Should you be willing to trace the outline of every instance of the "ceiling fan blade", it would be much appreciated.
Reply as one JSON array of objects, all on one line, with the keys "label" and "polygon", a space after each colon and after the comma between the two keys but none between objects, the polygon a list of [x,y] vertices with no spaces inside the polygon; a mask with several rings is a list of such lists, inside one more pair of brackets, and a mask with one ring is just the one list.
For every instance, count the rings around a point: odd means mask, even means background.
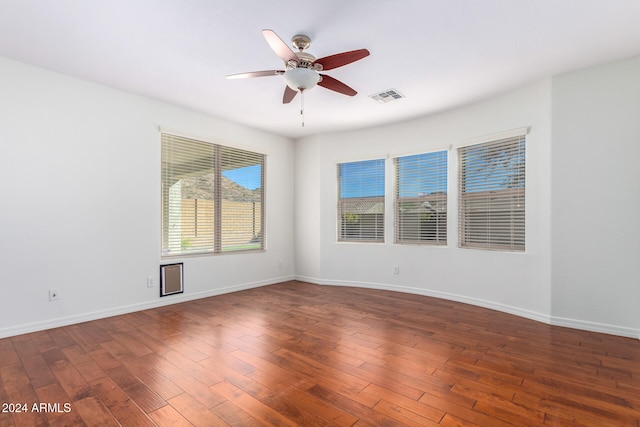
[{"label": "ceiling fan blade", "polygon": [[291,60],[298,62],[298,58],[294,51],[272,30],[268,29],[261,30],[267,42],[276,54],[276,55],[282,59],[285,63]]},{"label": "ceiling fan blade", "polygon": [[318,59],[313,63],[317,64],[321,64],[324,70],[329,70],[343,66],[369,56],[370,52],[366,49],[360,49],[358,50],[350,51],[332,55]]},{"label": "ceiling fan blade", "polygon": [[267,70],[263,71],[259,71],[242,73],[227,75],[226,78],[231,79],[251,78],[258,77],[271,76],[280,75],[284,74],[284,70]]},{"label": "ceiling fan blade", "polygon": [[298,92],[292,89],[288,86],[285,86],[285,90],[283,96],[283,104],[287,104],[291,102]]},{"label": "ceiling fan blade", "polygon": [[327,75],[321,74],[322,80],[316,84],[318,85],[345,95],[352,96],[356,95],[358,93],[355,90],[338,80],[332,77]]}]

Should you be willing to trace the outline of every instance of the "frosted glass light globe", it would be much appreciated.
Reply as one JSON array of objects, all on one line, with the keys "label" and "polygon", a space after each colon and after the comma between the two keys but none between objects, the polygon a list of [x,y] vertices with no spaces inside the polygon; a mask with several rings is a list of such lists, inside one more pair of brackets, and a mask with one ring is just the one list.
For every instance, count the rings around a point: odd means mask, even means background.
[{"label": "frosted glass light globe", "polygon": [[319,82],[320,78],[319,74],[315,70],[307,68],[300,67],[298,68],[289,68],[284,74],[284,78],[286,83],[290,88],[299,92],[313,88]]}]

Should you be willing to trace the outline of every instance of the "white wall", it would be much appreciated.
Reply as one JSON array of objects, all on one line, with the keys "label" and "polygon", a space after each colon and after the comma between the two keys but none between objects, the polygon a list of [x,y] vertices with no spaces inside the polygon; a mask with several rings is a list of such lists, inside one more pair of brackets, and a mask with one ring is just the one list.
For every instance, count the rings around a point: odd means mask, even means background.
[{"label": "white wall", "polygon": [[[296,216],[298,222],[296,233],[296,273],[298,277],[316,283],[375,287],[438,296],[494,308],[547,322],[551,313],[550,230],[550,151],[551,147],[550,80],[546,81],[464,108],[399,124],[364,130],[312,136],[297,141],[296,160]],[[498,134],[522,127],[530,127],[527,139],[527,204],[526,221],[527,243],[526,253],[513,253],[464,249],[457,248],[457,160],[455,147],[479,137]],[[450,152],[448,247],[409,246],[393,244],[392,185],[392,156],[443,149],[453,146]],[[387,157],[387,177],[386,242],[382,244],[368,243],[336,243],[337,162]],[[400,274],[393,275],[393,265],[399,265]],[[379,108],[393,108],[393,104],[384,104]],[[303,198],[313,204],[300,202]]]},{"label": "white wall", "polygon": [[310,142],[315,139],[310,137],[309,141],[296,141],[295,167],[291,169],[296,171],[295,178],[294,200],[295,204],[295,226],[294,230],[295,242],[295,271],[311,277],[321,277],[321,252],[322,248],[319,243],[322,237],[322,231],[319,226],[321,208],[323,200],[319,191],[321,187],[320,182],[322,163],[316,160],[322,157],[322,144]]},{"label": "white wall", "polygon": [[[0,326],[0,337],[153,306],[291,279],[294,271],[293,246],[293,142],[285,138],[268,134],[187,110],[0,58],[0,259],[2,263]],[[267,251],[263,253],[224,255],[184,259],[185,293],[160,299],[158,287],[160,256],[160,126],[267,153],[266,179]],[[60,299],[51,303],[48,299],[49,288],[58,288]],[[155,287],[147,288],[146,277],[155,278]]]},{"label": "white wall", "polygon": [[557,76],[553,79],[552,218],[552,245],[553,315],[557,323],[614,333],[638,337],[640,329],[640,125],[640,57]]}]

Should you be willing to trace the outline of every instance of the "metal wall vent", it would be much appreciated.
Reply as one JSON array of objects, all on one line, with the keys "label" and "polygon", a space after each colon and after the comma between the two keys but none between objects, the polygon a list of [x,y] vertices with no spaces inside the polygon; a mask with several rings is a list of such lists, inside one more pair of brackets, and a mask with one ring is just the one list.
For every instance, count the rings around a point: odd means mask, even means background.
[{"label": "metal wall vent", "polygon": [[173,294],[183,293],[183,263],[176,263],[174,264],[166,264],[160,266],[160,295],[161,297]]},{"label": "metal wall vent", "polygon": [[406,97],[395,89],[390,89],[368,96],[372,99],[379,103],[387,103],[399,99]]}]

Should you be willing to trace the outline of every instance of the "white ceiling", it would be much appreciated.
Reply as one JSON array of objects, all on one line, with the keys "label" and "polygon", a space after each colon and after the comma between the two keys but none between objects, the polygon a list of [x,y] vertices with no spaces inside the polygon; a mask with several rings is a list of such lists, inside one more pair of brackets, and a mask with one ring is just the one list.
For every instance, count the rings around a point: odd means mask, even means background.
[{"label": "white ceiling", "polygon": [[[162,100],[293,138],[323,132],[359,128],[431,114],[488,97],[563,72],[640,54],[640,0],[283,0],[0,0],[0,55],[123,90]],[[237,80],[225,79],[226,74],[282,68],[282,61],[273,53],[260,32],[266,28],[272,29],[288,43],[294,34],[307,34],[313,39],[308,51],[317,57],[366,47],[371,53],[369,58],[326,72],[360,92],[352,98],[318,87],[305,94],[305,128],[300,127],[300,95],[288,106],[281,103],[284,86],[282,76]],[[407,97],[387,104],[378,104],[367,96],[393,87]]]}]

